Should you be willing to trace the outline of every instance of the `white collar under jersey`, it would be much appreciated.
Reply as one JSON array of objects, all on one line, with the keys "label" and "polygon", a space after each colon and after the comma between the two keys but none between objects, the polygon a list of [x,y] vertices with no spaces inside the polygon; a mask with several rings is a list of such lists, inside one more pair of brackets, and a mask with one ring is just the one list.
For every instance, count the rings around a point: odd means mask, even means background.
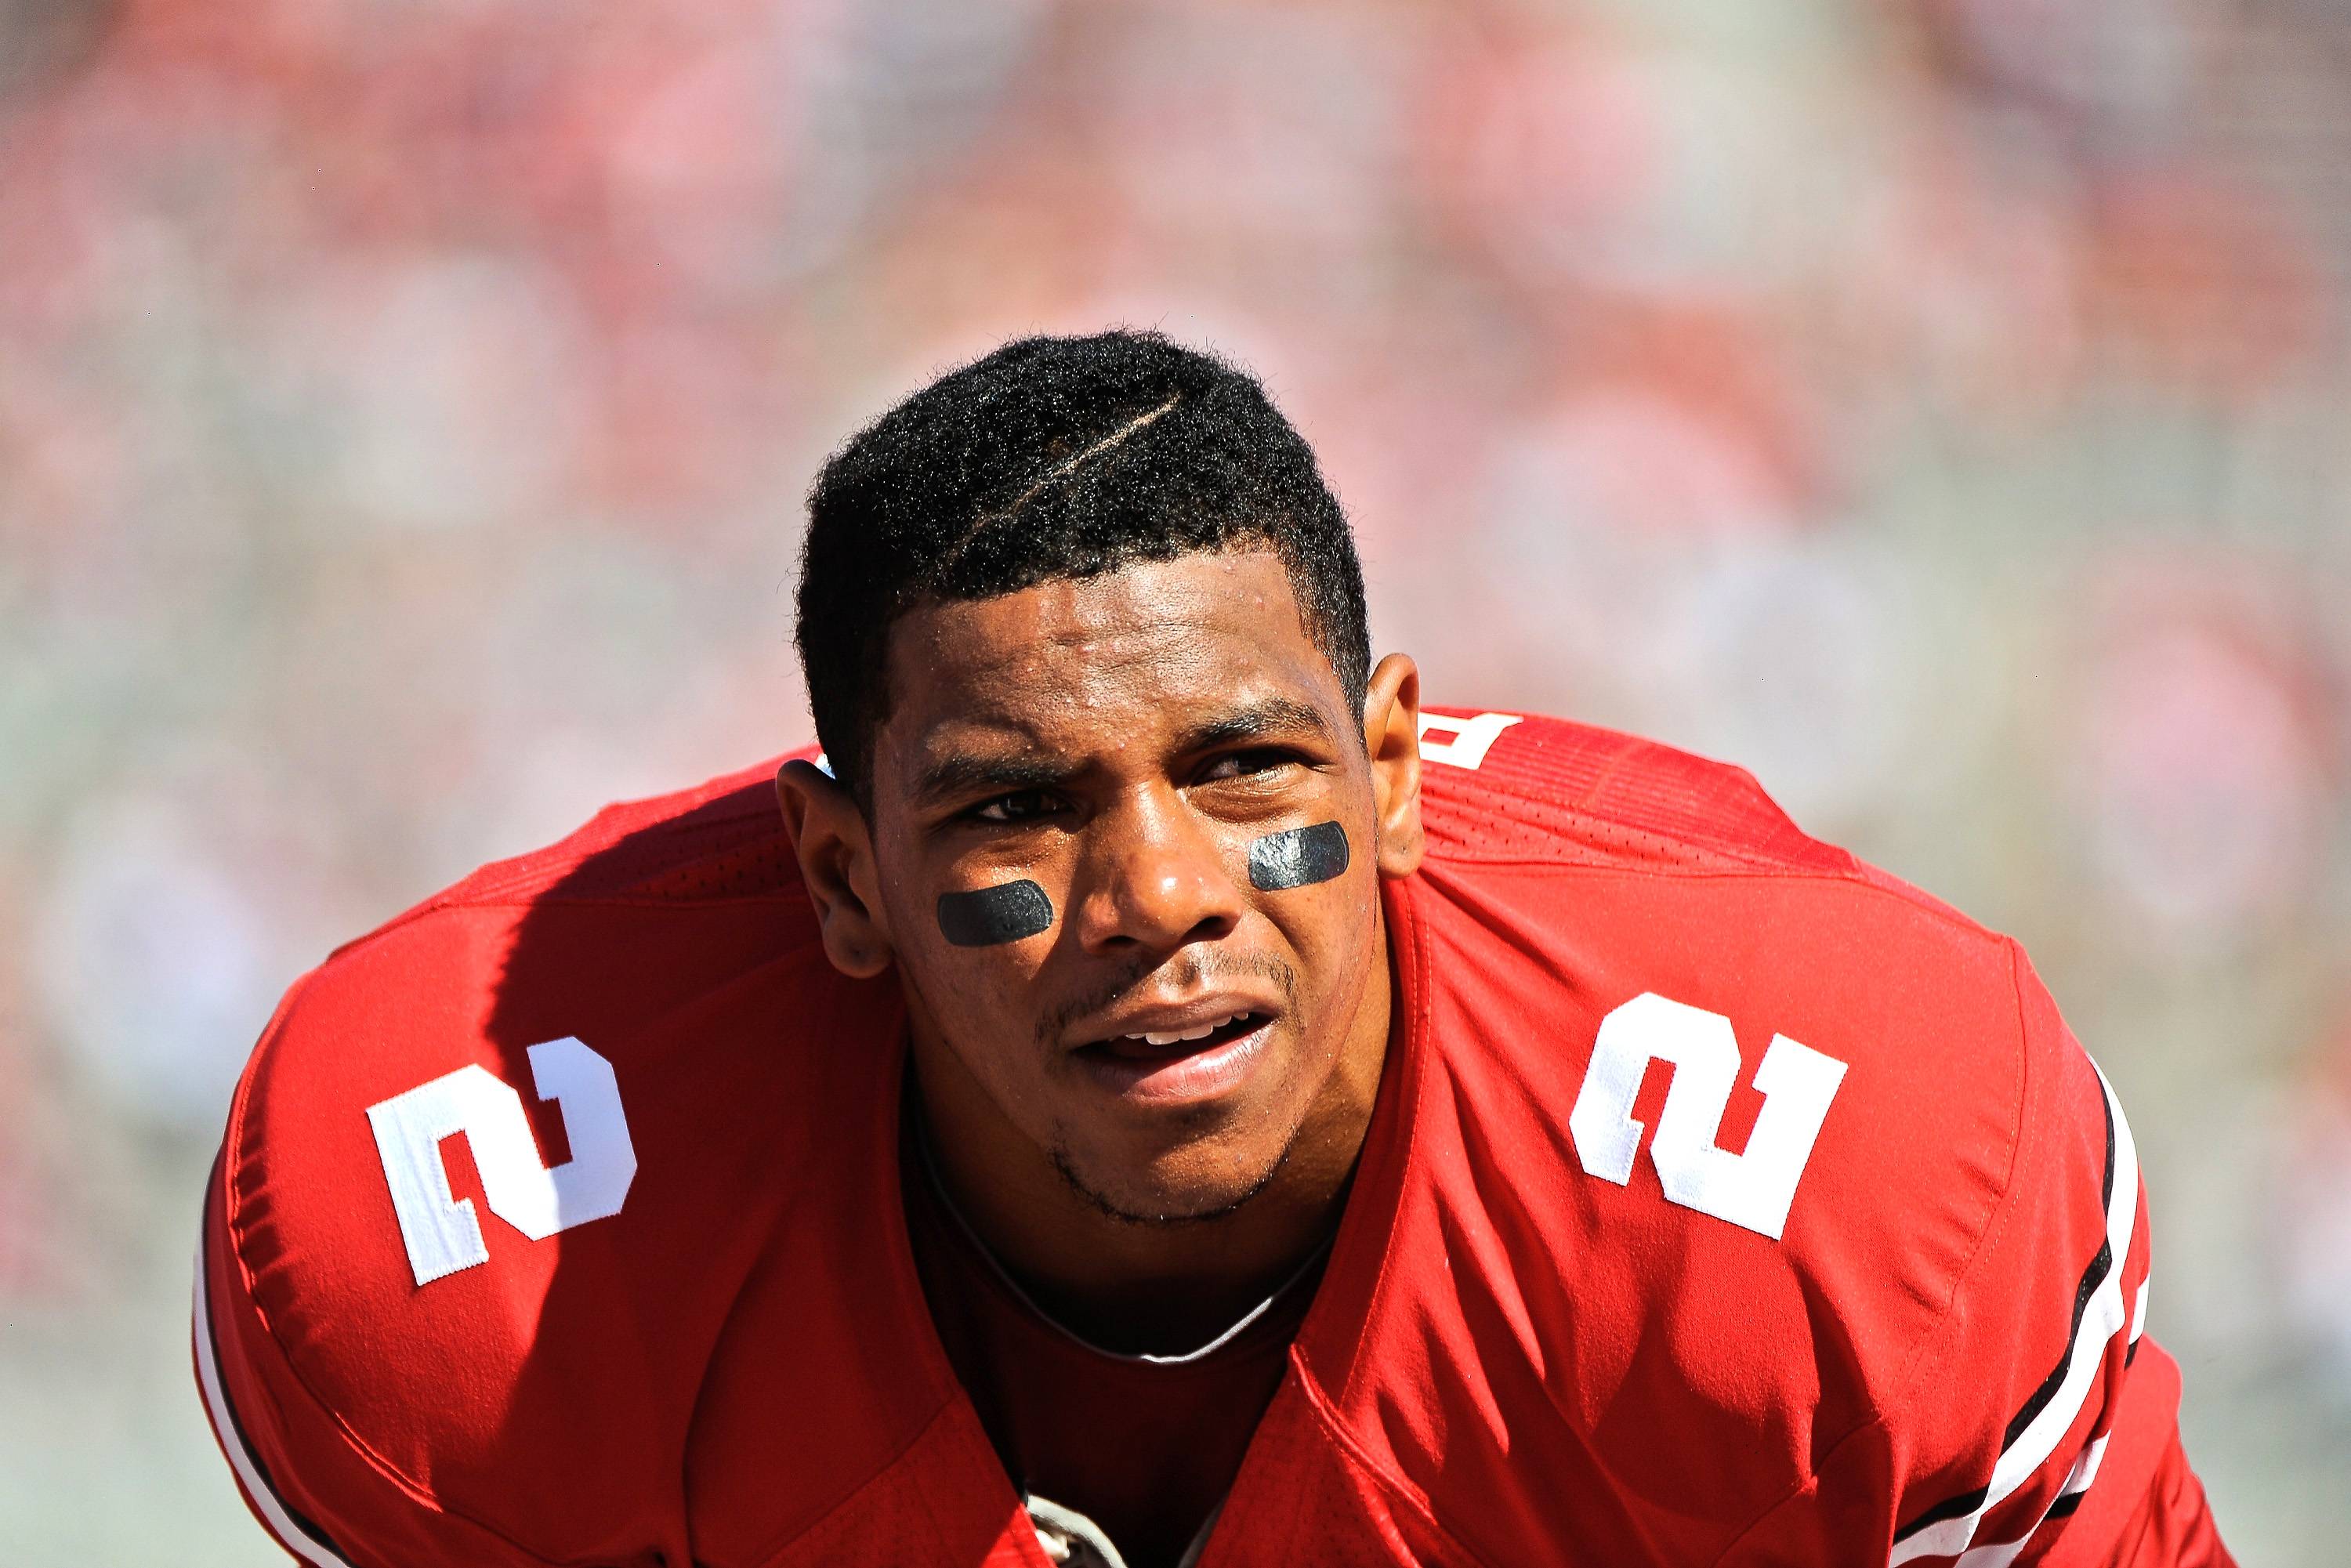
[{"label": "white collar under jersey", "polygon": [[966,1218],[949,1194],[918,1120],[915,1141],[926,1179],[943,1208],[998,1278],[1025,1309],[1059,1333],[1092,1353],[1117,1361],[1163,1365],[1180,1365],[1200,1362],[1235,1341],[1314,1271],[1332,1245],[1332,1236],[1326,1235],[1290,1275],[1285,1278],[1270,1293],[1197,1349],[1173,1354],[1129,1354],[1101,1347],[1067,1327],[1039,1305],[1011,1275]]}]

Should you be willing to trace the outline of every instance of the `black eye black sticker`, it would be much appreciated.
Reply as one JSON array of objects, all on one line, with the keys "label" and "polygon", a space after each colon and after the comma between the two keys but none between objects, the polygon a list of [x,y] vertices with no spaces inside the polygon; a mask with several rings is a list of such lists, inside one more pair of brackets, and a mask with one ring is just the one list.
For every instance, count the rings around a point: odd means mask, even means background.
[{"label": "black eye black sticker", "polygon": [[1259,890],[1277,891],[1328,881],[1344,873],[1351,861],[1348,841],[1343,827],[1333,821],[1270,834],[1256,840],[1249,847],[1249,872],[1252,883]]},{"label": "black eye black sticker", "polygon": [[1053,922],[1053,909],[1048,895],[1036,882],[1025,879],[974,891],[943,894],[937,900],[936,917],[943,934],[950,943],[961,946],[991,946],[1018,941],[1047,930]]}]

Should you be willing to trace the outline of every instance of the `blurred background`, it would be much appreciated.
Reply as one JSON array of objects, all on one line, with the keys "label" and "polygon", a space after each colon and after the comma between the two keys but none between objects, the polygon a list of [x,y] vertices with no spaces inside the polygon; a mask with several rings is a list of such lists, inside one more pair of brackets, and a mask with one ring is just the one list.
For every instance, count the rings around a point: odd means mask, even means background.
[{"label": "blurred background", "polygon": [[830,446],[933,372],[1019,331],[1153,324],[1251,363],[1318,447],[1362,534],[1379,643],[1420,655],[1433,702],[1545,709],[1644,732],[1750,767],[1799,820],[2022,938],[2133,1113],[2158,1219],[2153,1324],[2186,1365],[2189,1447],[2247,1564],[2340,1565],[2351,1531],[2351,9],[2322,0],[1582,0],[1582,4],[1074,4],[708,0],[590,7],[528,0],[0,0],[0,1542],[10,1565],[264,1564],[277,1560],[241,1509],[190,1385],[185,1318],[193,1218],[233,1077],[281,988],[329,949],[486,859],[554,838],[608,800],[685,784],[810,735],[787,638],[800,495]]}]

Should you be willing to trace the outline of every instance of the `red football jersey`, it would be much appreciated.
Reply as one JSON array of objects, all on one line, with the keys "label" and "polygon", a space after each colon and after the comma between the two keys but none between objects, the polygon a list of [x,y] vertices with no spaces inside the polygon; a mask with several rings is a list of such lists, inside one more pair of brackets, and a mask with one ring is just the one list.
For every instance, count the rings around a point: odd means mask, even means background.
[{"label": "red football jersey", "polygon": [[[1426,723],[1424,869],[1384,887],[1400,989],[1396,1041],[1327,1270],[1207,1544],[1202,1568],[1312,1563],[1509,1565],[2226,1563],[2175,1441],[2177,1369],[2144,1339],[2149,1234],[2128,1124],[2014,945],[1794,828],[1744,773],[1629,737],[1523,715],[1457,715]],[[204,1212],[194,1343],[203,1395],[249,1502],[281,1543],[320,1566],[1048,1564],[938,1342],[910,1255],[898,1184],[903,1018],[894,981],[849,981],[827,965],[763,766],[674,797],[611,809],[552,850],[488,867],[337,954],[288,993],[240,1082]]]}]

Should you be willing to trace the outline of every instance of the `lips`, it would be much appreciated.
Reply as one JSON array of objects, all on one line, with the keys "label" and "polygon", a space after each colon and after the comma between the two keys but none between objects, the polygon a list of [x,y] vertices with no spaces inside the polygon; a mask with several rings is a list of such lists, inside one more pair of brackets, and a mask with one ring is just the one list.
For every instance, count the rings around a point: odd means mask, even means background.
[{"label": "lips", "polygon": [[1218,990],[1182,1001],[1138,1005],[1134,1003],[1099,1012],[1070,1027],[1063,1036],[1068,1050],[1076,1051],[1116,1049],[1138,1051],[1192,1047],[1238,1029],[1270,1021],[1283,1010],[1281,1003],[1236,988]]},{"label": "lips", "polygon": [[1174,1009],[1157,1009],[1113,1020],[1071,1051],[1076,1063],[1097,1085],[1131,1103],[1163,1107],[1197,1103],[1230,1092],[1246,1081],[1264,1054],[1276,1014],[1270,1007],[1250,1007],[1236,998]]},{"label": "lips", "polygon": [[1246,1082],[1265,1055],[1272,1019],[1249,1014],[1216,1035],[1170,1047],[1151,1047],[1139,1040],[1118,1040],[1080,1049],[1075,1059],[1093,1082],[1130,1103],[1161,1109],[1196,1104],[1231,1093]]}]

